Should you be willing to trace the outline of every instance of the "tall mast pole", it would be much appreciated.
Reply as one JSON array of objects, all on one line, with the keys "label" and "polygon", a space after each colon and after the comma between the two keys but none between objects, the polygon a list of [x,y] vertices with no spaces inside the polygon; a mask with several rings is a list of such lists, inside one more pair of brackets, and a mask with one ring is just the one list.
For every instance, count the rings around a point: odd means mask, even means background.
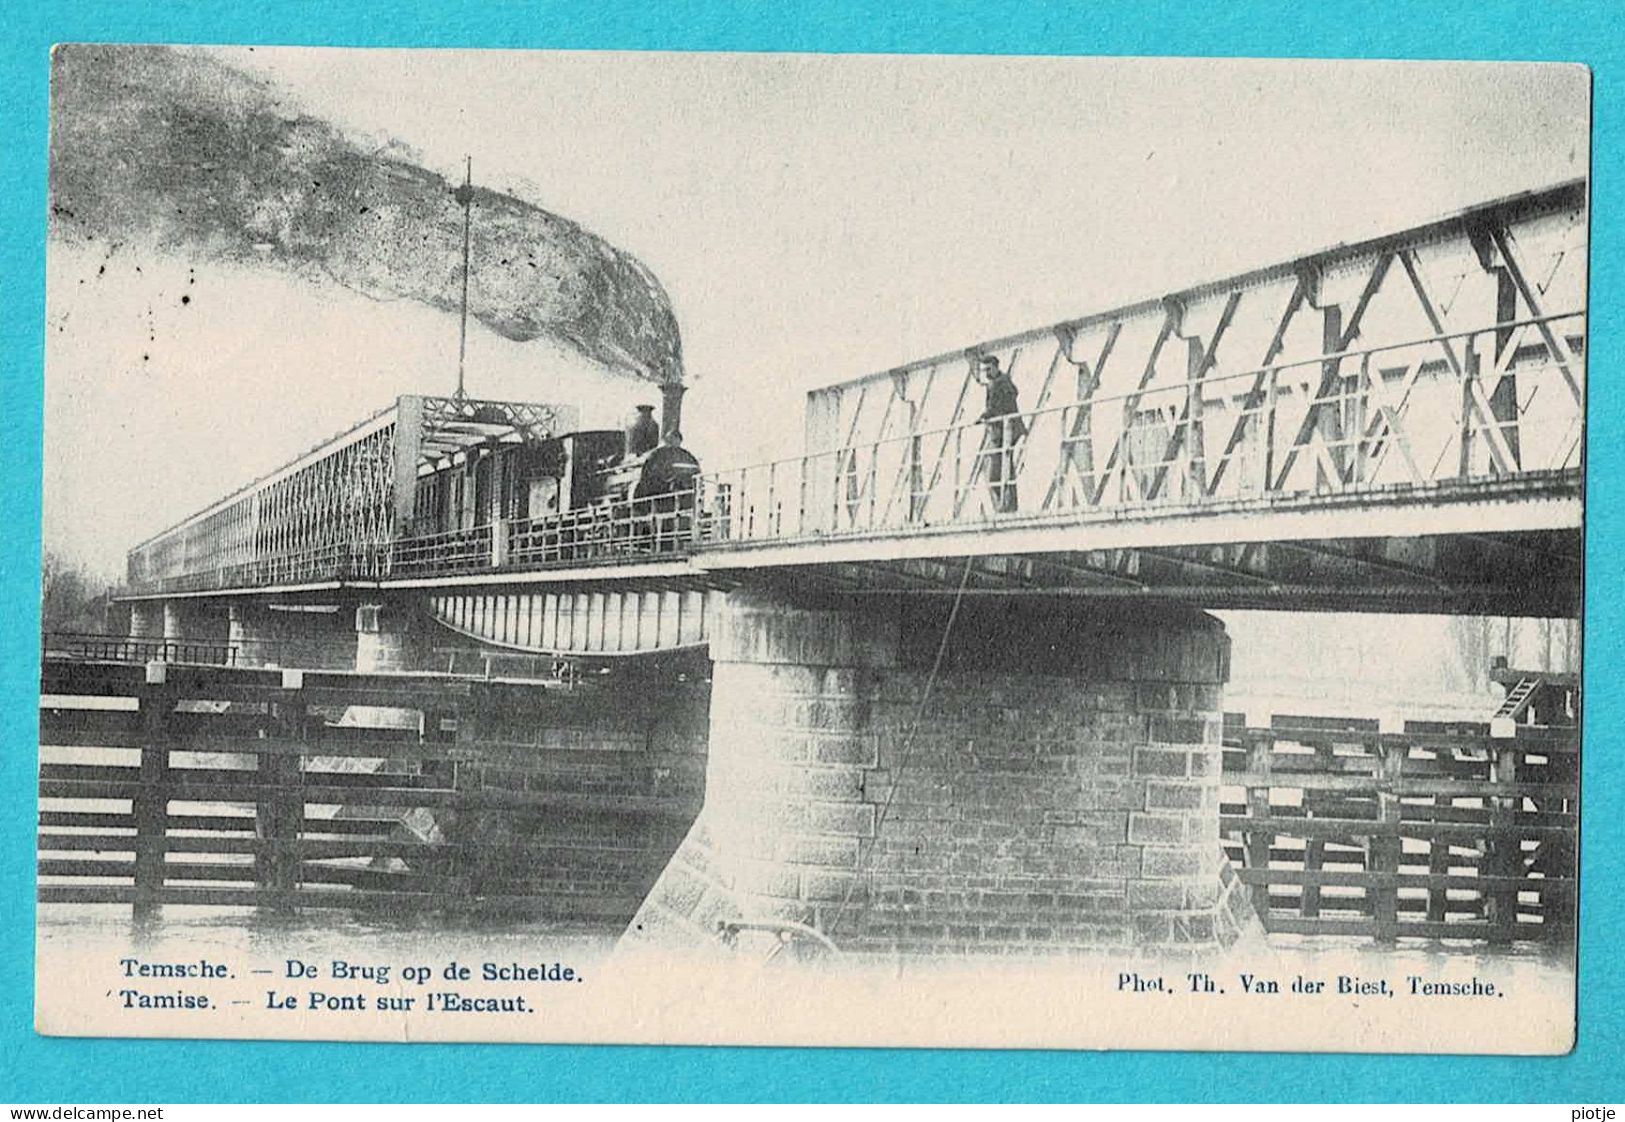
[{"label": "tall mast pole", "polygon": [[461,307],[458,361],[458,377],[455,400],[460,403],[465,400],[465,369],[470,263],[470,239],[472,200],[473,196],[472,188],[471,155],[465,158],[465,183],[455,194],[464,211],[462,254]]}]

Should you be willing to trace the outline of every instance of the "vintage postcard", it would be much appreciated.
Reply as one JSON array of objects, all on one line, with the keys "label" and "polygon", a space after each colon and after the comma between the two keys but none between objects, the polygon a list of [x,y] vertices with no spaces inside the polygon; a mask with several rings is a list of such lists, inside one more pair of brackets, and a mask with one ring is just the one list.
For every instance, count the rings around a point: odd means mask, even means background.
[{"label": "vintage postcard", "polygon": [[38,860],[38,1028],[43,1034],[255,1038],[1561,1053],[1575,1041],[1590,79],[1584,67],[1540,64],[340,50],[62,44],[52,61]]}]

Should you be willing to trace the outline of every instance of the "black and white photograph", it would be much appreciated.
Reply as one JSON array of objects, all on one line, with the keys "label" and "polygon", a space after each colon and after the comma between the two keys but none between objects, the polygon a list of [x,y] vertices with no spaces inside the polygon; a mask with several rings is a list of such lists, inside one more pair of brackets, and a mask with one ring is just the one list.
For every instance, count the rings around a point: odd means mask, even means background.
[{"label": "black and white photograph", "polygon": [[37,1029],[63,1036],[1563,1054],[1575,1043],[1591,74],[1552,63],[272,48],[64,43],[51,58],[37,913]]}]

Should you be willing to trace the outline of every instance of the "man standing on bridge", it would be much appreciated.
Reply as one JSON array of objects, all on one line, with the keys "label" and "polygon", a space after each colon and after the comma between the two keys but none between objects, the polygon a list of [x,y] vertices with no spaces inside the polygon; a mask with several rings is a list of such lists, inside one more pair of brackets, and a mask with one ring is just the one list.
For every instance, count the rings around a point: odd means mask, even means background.
[{"label": "man standing on bridge", "polygon": [[1018,391],[1008,374],[1002,368],[997,355],[982,355],[975,362],[976,377],[985,387],[985,409],[980,419],[985,427],[984,441],[979,455],[986,468],[994,510],[1001,513],[1018,509],[1016,474],[1016,449],[1028,430],[1019,414]]}]

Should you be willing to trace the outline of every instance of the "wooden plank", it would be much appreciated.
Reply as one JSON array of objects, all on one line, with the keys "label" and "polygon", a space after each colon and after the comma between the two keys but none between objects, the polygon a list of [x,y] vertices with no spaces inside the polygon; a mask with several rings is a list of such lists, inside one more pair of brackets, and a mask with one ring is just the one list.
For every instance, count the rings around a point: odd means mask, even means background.
[{"label": "wooden plank", "polygon": [[429,858],[459,854],[496,856],[505,855],[532,857],[592,854],[620,857],[655,854],[670,849],[664,843],[596,845],[541,838],[524,838],[501,843],[477,842],[429,842],[413,839],[379,838],[311,838],[281,839],[239,836],[139,838],[133,835],[93,835],[39,834],[36,847],[43,852],[84,852],[129,854],[154,851],[173,854],[256,855],[272,852],[285,853],[307,860],[359,857]]},{"label": "wooden plank", "polygon": [[166,887],[179,880],[202,881],[221,881],[235,883],[255,884],[258,878],[258,869],[254,863],[198,862],[165,862],[163,867]]},{"label": "wooden plank", "polygon": [[[1432,749],[1474,749],[1490,751],[1510,743],[1530,751],[1574,752],[1579,750],[1578,729],[1518,726],[1511,738],[1491,738],[1487,732],[1473,733],[1444,729],[1434,732],[1379,733],[1373,730],[1342,730],[1307,723],[1298,727],[1260,728],[1226,725],[1223,734],[1227,747],[1242,748],[1255,741],[1281,742],[1295,744],[1336,744],[1359,745],[1370,751],[1390,745]],[[1289,720],[1309,720],[1302,718],[1285,718]]]},{"label": "wooden plank", "polygon": [[1435,841],[1429,844],[1428,865],[1429,877],[1447,878],[1443,880],[1430,880],[1428,885],[1427,908],[1427,919],[1431,922],[1444,922],[1449,902],[1446,890],[1450,887],[1448,880],[1448,870],[1450,866],[1449,846]]},{"label": "wooden plank", "polygon": [[[457,885],[444,876],[425,869],[399,870],[367,865],[306,864],[292,866],[291,881],[300,888],[316,885],[341,885],[369,891],[389,892],[430,893],[446,899],[456,899]],[[280,902],[284,891],[273,889],[269,893]]]},{"label": "wooden plank", "polygon": [[[643,902],[639,897],[555,892],[547,895],[472,894],[452,902],[437,893],[356,889],[298,889],[280,894],[258,889],[196,888],[165,886],[154,893],[157,902],[165,906],[232,906],[255,907],[278,903],[299,908],[339,908],[384,907],[394,912],[412,908],[465,910],[494,909],[533,912],[540,915],[588,918],[629,918]],[[134,888],[115,885],[40,885],[37,897],[41,904],[86,903],[132,903]]]},{"label": "wooden plank", "polygon": [[43,826],[86,828],[117,828],[134,829],[135,821],[133,814],[126,812],[112,812],[69,810],[41,810],[38,814],[38,825]]},{"label": "wooden plank", "polygon": [[1374,718],[1287,714],[1271,714],[1269,729],[1261,731],[1278,736],[1284,732],[1291,731],[1354,732],[1378,734],[1380,729],[1380,721]]},{"label": "wooden plank", "polygon": [[[1501,783],[1494,780],[1468,780],[1425,776],[1395,780],[1393,793],[1399,796],[1417,796],[1430,795],[1459,797],[1524,796],[1533,798],[1576,797],[1577,783]],[[1295,772],[1288,781],[1271,773],[1251,769],[1243,774],[1222,776],[1225,785],[1252,787],[1272,787],[1310,791],[1371,791],[1373,784],[1372,777],[1355,775],[1318,775]]]},{"label": "wooden plank", "polygon": [[1447,778],[1470,780],[1488,780],[1492,778],[1487,760],[1457,759],[1447,757],[1431,758],[1412,756],[1406,761],[1405,772],[1408,777]]},{"label": "wooden plank", "polygon": [[[1245,866],[1252,868],[1266,869],[1270,862],[1271,835],[1260,823],[1269,816],[1269,787],[1268,778],[1272,764],[1270,745],[1262,741],[1251,744],[1248,753],[1248,767],[1251,774],[1262,775],[1265,779],[1264,783],[1248,785],[1247,799],[1249,813],[1247,818],[1255,823],[1250,832],[1244,828],[1243,835],[1245,846]],[[1258,886],[1253,891],[1253,903],[1256,910],[1262,911],[1268,908],[1268,887]]]},{"label": "wooden plank", "polygon": [[1579,883],[1572,879],[1546,879],[1522,877],[1472,876],[1455,874],[1331,871],[1316,869],[1271,869],[1237,869],[1237,875],[1244,883],[1314,887],[1407,888],[1476,890],[1486,892],[1505,890],[1559,894],[1573,894]]},{"label": "wooden plank", "polygon": [[[1318,918],[1321,902],[1320,885],[1336,882],[1320,878],[1339,875],[1326,873],[1323,869],[1327,846],[1323,839],[1312,839],[1307,842],[1303,859],[1305,876],[1311,878],[1301,882],[1306,886],[1302,894],[1300,909],[1304,919]],[[1272,869],[1244,869],[1242,872],[1268,876]],[[1271,878],[1266,883],[1281,883],[1277,878]],[[1243,884],[1248,882],[1243,877]]]},{"label": "wooden plank", "polygon": [[1482,839],[1492,831],[1505,831],[1508,835],[1521,837],[1564,836],[1572,831],[1572,826],[1524,824],[1491,826],[1487,819],[1481,823],[1413,821],[1386,822],[1379,820],[1336,818],[1313,818],[1266,814],[1262,819],[1240,814],[1221,814],[1221,830],[1239,830],[1298,838],[1359,838],[1384,835],[1421,839]]},{"label": "wooden plank", "polygon": [[[1490,819],[1493,828],[1488,837],[1487,871],[1503,884],[1517,873],[1522,859],[1522,839],[1510,824],[1520,800],[1507,794],[1491,799]],[[1518,787],[1518,752],[1509,744],[1495,755],[1493,777],[1501,788],[1509,793]],[[1517,922],[1517,890],[1503,886],[1495,892],[1490,904],[1490,918],[1504,925]]]},{"label": "wooden plank", "polygon": [[[1551,937],[1542,924],[1519,924],[1509,927],[1477,921],[1446,923],[1401,920],[1395,926],[1396,938],[1455,939],[1477,941],[1486,941],[1499,937],[1515,940],[1541,940]],[[1263,919],[1269,933],[1371,937],[1377,934],[1378,924],[1371,920],[1306,920],[1282,916],[1270,916]]]},{"label": "wooden plank", "polygon": [[[1341,849],[1336,852],[1330,852],[1332,843],[1327,842],[1328,852],[1325,857],[1325,864],[1330,865],[1352,866],[1363,869],[1366,865],[1367,855],[1364,847]],[[1291,867],[1301,864],[1305,852],[1302,848],[1272,847],[1266,852],[1270,867]],[[1469,864],[1465,860],[1456,864]]]},{"label": "wooden plank", "polygon": [[325,757],[359,759],[437,760],[448,758],[454,750],[450,743],[421,742],[415,739],[396,740],[381,738],[346,740],[330,740],[320,736],[308,742],[245,738],[219,738],[203,736],[176,739],[172,750],[205,753],[225,753],[247,756],[293,756],[309,758]]},{"label": "wooden plank", "polygon": [[[665,797],[641,795],[607,795],[550,791],[511,791],[480,789],[463,792],[432,788],[364,788],[307,782],[298,788],[304,802],[362,807],[412,807],[473,809],[540,808],[614,815],[692,818],[698,813],[699,801],[696,796]],[[234,785],[173,781],[165,787],[169,800],[239,802],[256,802],[259,795],[277,791],[276,785],[246,783]],[[41,798],[128,798],[133,791],[128,784],[51,780],[40,782]]]},{"label": "wooden plank", "polygon": [[228,834],[253,833],[257,827],[253,815],[240,815],[221,812],[217,814],[170,814],[167,819],[167,830],[205,831],[218,834]]},{"label": "wooden plank", "polygon": [[[353,692],[442,692],[464,694],[479,680],[430,672],[369,672],[334,669],[305,669],[303,689],[341,689]],[[167,664],[166,683],[180,698],[211,697],[206,691],[214,688],[255,689],[262,694],[282,691],[282,672],[279,668],[210,666]],[[70,692],[56,687],[62,685],[82,687],[97,686],[108,690],[110,696],[133,696],[145,680],[145,667],[140,664],[91,663],[46,658],[42,666],[43,694]]]},{"label": "wooden plank", "polygon": [[[174,788],[208,788],[224,798],[239,788],[261,795],[267,785],[304,790],[314,782],[330,788],[359,792],[376,788],[403,789],[436,788],[439,784],[425,777],[411,774],[373,773],[292,769],[280,781],[268,770],[171,767]],[[133,793],[141,786],[139,769],[104,765],[46,764],[39,768],[41,780],[82,784],[113,784],[125,786]],[[274,759],[292,761],[292,756],[281,756]]]},{"label": "wooden plank", "polygon": [[[1429,805],[1406,802],[1402,804],[1402,819],[1407,822],[1425,822],[1487,824],[1491,814],[1487,807]],[[1513,815],[1508,826],[1532,829],[1536,833],[1570,834],[1577,828],[1578,818],[1577,813],[1556,811],[1530,811],[1518,810]]]},{"label": "wooden plank", "polygon": [[86,876],[134,878],[136,871],[136,863],[133,857],[119,859],[51,858],[39,858],[36,865],[38,876],[82,877]]},{"label": "wooden plank", "polygon": [[1356,937],[1370,938],[1377,934],[1378,926],[1372,919],[1344,919],[1324,918],[1308,919],[1271,915],[1266,911],[1259,913],[1266,930],[1270,933]]},{"label": "wooden plank", "polygon": [[[1368,836],[1368,871],[1380,875],[1397,871],[1403,845],[1397,833],[1400,823],[1400,802],[1395,790],[1403,780],[1408,748],[1391,746],[1384,749],[1378,784],[1378,816],[1384,823],[1392,826],[1392,831]],[[1378,924],[1377,941],[1391,944],[1397,937],[1397,892],[1392,888],[1380,884],[1366,891],[1372,902],[1372,913]]]},{"label": "wooden plank", "polygon": [[1374,786],[1379,760],[1374,756],[1334,756],[1287,753],[1273,753],[1270,759],[1271,785],[1277,787],[1295,787],[1293,780],[1297,776],[1350,775],[1365,777],[1368,786]]},{"label": "wooden plank", "polygon": [[142,767],[138,766],[66,764],[40,764],[38,771],[41,781],[54,780],[79,783],[111,783],[127,789],[129,794],[134,795],[141,786]]},{"label": "wooden plank", "polygon": [[[426,704],[442,703],[469,697],[479,679],[436,679],[403,675],[399,683],[349,686],[342,683],[310,685],[307,671],[307,684],[301,692],[309,704],[325,706],[363,705],[419,711]],[[176,687],[174,693],[182,701],[264,704],[276,700],[282,689],[281,684],[267,685],[223,681]],[[122,682],[108,683],[79,681],[65,678],[42,682],[42,693],[67,696],[106,697],[130,696]]]},{"label": "wooden plank", "polygon": [[[167,782],[169,777],[168,722],[174,711],[175,697],[163,681],[147,685],[147,675],[143,670],[143,683],[139,692],[142,733],[140,764],[137,774],[140,782],[132,790],[132,813],[138,840],[145,841],[163,838],[168,809]],[[142,923],[156,915],[157,904],[154,893],[162,886],[162,852],[138,846],[134,864],[134,918]],[[43,765],[40,769],[42,791],[47,767]]]},{"label": "wooden plank", "polygon": [[134,711],[55,709],[42,708],[40,712],[40,743],[44,746],[77,747],[115,747],[138,748],[142,742],[142,726],[140,714]]},{"label": "wooden plank", "polygon": [[139,836],[135,833],[114,835],[104,834],[65,834],[41,833],[37,836],[37,849],[44,851],[57,851],[134,852],[144,849],[150,849],[155,845],[161,846],[165,839],[161,837]]},{"label": "wooden plank", "polygon": [[[400,820],[395,818],[313,817],[307,815],[304,819],[303,834],[338,834],[349,835],[388,834],[401,825]],[[251,825],[253,819],[246,819]]]},{"label": "wooden plank", "polygon": [[[304,817],[304,795],[296,789],[302,780],[299,757],[275,753],[258,759],[260,773],[268,787],[255,800],[258,838],[271,841],[296,839]],[[287,699],[271,705],[269,732],[284,742],[297,745],[308,739],[314,723],[301,681],[300,689],[291,691]],[[257,885],[280,894],[297,887],[299,861],[273,847],[260,847],[255,856],[254,879]]]}]

